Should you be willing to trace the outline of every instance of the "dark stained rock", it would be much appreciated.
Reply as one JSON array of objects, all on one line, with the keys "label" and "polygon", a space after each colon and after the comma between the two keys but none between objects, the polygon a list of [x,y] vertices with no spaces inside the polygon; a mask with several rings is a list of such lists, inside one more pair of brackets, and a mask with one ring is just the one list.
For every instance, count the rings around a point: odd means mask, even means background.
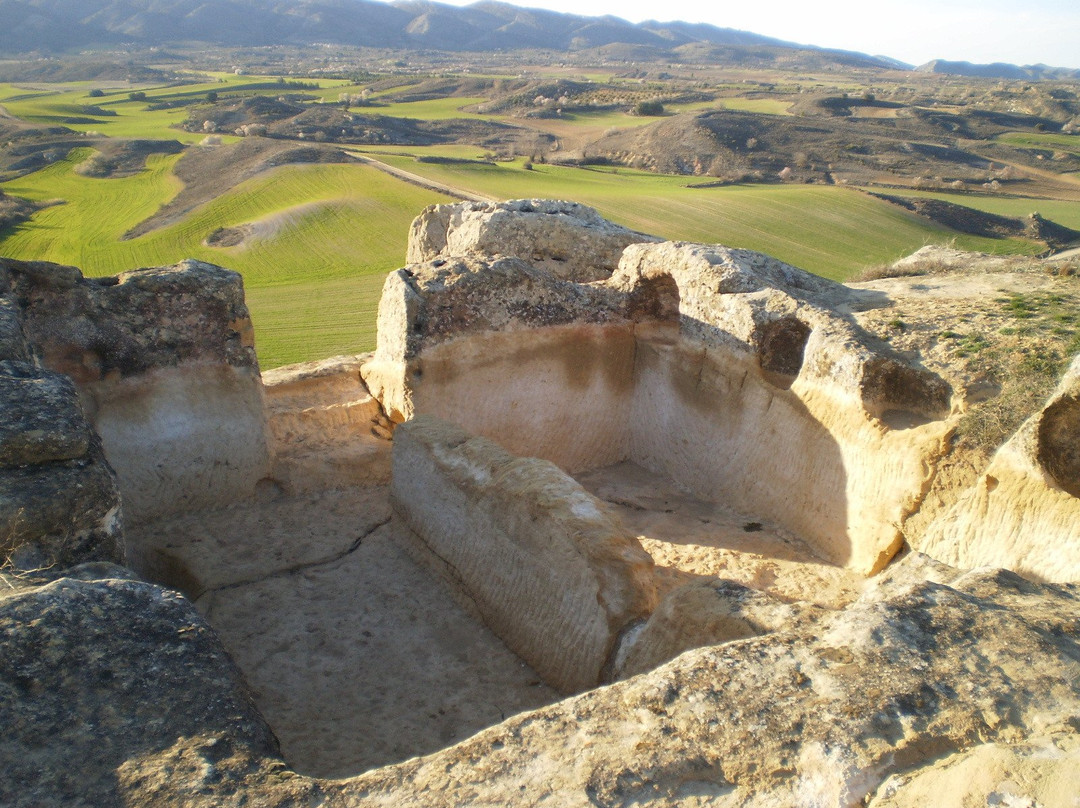
[{"label": "dark stained rock", "polygon": [[27,363],[0,360],[0,409],[5,414],[0,426],[0,467],[13,467],[52,461],[72,460],[87,455],[91,438],[91,430],[84,416],[74,385],[67,376],[39,369]]},{"label": "dark stained rock", "polygon": [[242,283],[238,273],[190,259],[174,266],[134,270],[110,278],[86,279],[77,268],[45,263],[0,259],[0,264],[23,311],[25,334],[41,353],[46,365],[71,376],[80,384],[104,378],[120,378],[207,357],[236,367],[257,368],[250,318],[244,301]]},{"label": "dark stained rock", "polygon": [[124,551],[120,498],[113,473],[105,459],[98,439],[93,435],[85,456],[70,460],[48,462],[0,470],[0,564],[22,570],[56,567],[62,568],[88,561],[124,562]]},{"label": "dark stained rock", "polygon": [[254,708],[241,676],[215,635],[191,604],[178,593],[136,580],[120,568],[98,565],[72,574],[92,580],[65,577],[42,586],[0,590],[0,758],[0,804],[14,808],[46,806],[115,806],[132,804],[119,790],[118,768],[171,749],[178,742],[190,744],[200,755],[200,772],[211,780],[220,779],[214,764],[239,755],[253,756],[263,762],[278,755],[276,738]]},{"label": "dark stained rock", "polygon": [[[29,361],[31,357],[30,350],[23,333],[17,306],[11,295],[0,294],[0,360],[10,359],[14,360]],[[0,280],[0,289],[2,289],[2,280]]]}]

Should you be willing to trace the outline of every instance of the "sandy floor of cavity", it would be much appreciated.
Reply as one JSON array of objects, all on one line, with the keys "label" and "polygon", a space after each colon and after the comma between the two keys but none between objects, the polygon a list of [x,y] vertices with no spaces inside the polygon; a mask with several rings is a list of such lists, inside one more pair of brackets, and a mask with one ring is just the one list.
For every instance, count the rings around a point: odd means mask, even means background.
[{"label": "sandy floor of cavity", "polygon": [[615,509],[625,527],[637,537],[657,565],[657,580],[663,592],[700,576],[729,578],[784,600],[812,602],[835,609],[857,598],[864,579],[848,570],[819,560],[806,544],[759,515],[741,514],[721,504],[703,502],[685,493],[671,481],[626,462],[576,476],[580,485]]},{"label": "sandy floor of cavity", "polygon": [[275,499],[174,518],[129,531],[129,539],[172,555],[174,568],[187,568],[186,588],[206,589],[196,601],[245,675],[260,710],[278,735],[286,761],[297,772],[323,777],[345,776],[441,749],[511,715],[556,701],[558,696],[490,632],[465,614],[442,587],[412,562],[392,540],[386,488],[372,488]]},{"label": "sandy floor of cavity", "polygon": [[[459,609],[443,586],[418,567],[394,541],[385,486],[293,496],[278,494],[216,511],[186,514],[128,530],[135,557],[150,559],[160,581],[183,589],[209,620],[250,683],[258,707],[278,735],[286,761],[298,772],[321,777],[343,777],[443,748],[509,716],[553,702],[559,697],[497,638]],[[853,599],[860,585],[858,577],[816,559],[802,543],[764,520],[690,497],[666,480],[626,462],[579,476],[581,484],[611,505],[656,561],[658,582],[664,591],[699,576],[728,577],[788,600],[806,600],[833,607]]]}]

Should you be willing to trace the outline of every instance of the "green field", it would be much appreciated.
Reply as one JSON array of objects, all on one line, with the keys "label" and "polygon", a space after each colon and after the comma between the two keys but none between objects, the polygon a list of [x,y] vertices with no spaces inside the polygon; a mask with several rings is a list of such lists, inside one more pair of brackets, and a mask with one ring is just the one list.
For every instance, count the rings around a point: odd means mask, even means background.
[{"label": "green field", "polygon": [[[375,310],[385,273],[403,264],[409,222],[425,205],[448,199],[364,165],[297,164],[275,168],[226,191],[177,223],[128,241],[122,235],[171,200],[182,187],[172,171],[180,156],[151,156],[143,172],[127,178],[96,179],[79,175],[75,168],[95,153],[88,146],[35,173],[1,184],[6,193],[49,204],[26,223],[0,234],[0,255],[31,260],[47,260],[79,266],[89,275],[108,275],[136,267],[169,264],[190,256],[242,272],[256,328],[259,356],[264,367],[368,349],[374,346]],[[622,168],[557,166],[539,163],[527,171],[523,159],[489,164],[475,161],[487,150],[480,146],[355,147],[395,167],[463,190],[495,198],[560,198],[585,202],[620,224],[667,238],[756,249],[827,277],[842,280],[868,266],[890,262],[928,243],[954,243],[957,247],[992,252],[1035,252],[1032,242],[965,237],[851,188],[817,185],[708,186],[707,178],[662,175]],[[149,110],[148,105],[173,100],[262,93],[301,92],[334,101],[341,92],[358,93],[363,87],[344,80],[320,80],[318,90],[305,90],[269,77],[207,74],[194,85],[139,87],[146,100],[131,100],[131,88],[85,82],[60,85],[0,85],[0,102],[11,115],[43,125],[87,117],[69,128],[113,136],[200,141],[204,135],[172,128],[187,118],[191,109]],[[1080,204],[925,193],[992,212],[1021,217],[1036,209],[1048,218],[1080,230]],[[446,98],[373,107],[371,113],[432,120],[466,116],[458,110],[482,98]],[[567,114],[558,124],[592,130],[641,125],[656,119],[630,116],[619,110]],[[738,108],[780,114],[785,101],[734,98],[682,108]],[[208,247],[206,238],[221,227],[251,226],[253,233],[241,247]],[[460,162],[417,162],[417,156],[436,156]],[[93,105],[110,114],[89,114],[84,108]]]},{"label": "green field", "polygon": [[579,168],[537,164],[531,172],[524,169],[522,160],[496,163],[420,163],[407,157],[384,154],[379,158],[396,167],[469,191],[498,198],[559,198],[576,200],[593,206],[610,219],[632,228],[672,239],[718,243],[761,251],[826,277],[842,280],[869,265],[891,262],[929,243],[955,243],[959,248],[993,252],[1033,252],[1031,243],[965,236],[933,225],[893,205],[841,187],[786,185],[691,187],[701,180],[607,167]]},{"label": "green field", "polygon": [[[13,116],[32,123],[65,126],[77,132],[94,132],[117,138],[175,139],[185,143],[196,143],[205,136],[202,132],[186,132],[176,127],[188,119],[192,106],[153,110],[148,108],[159,103],[189,99],[204,100],[209,92],[216,92],[220,101],[234,95],[277,95],[283,92],[305,92],[289,88],[288,84],[278,85],[274,77],[240,76],[229,74],[210,74],[210,81],[174,86],[109,87],[107,83],[81,82],[58,85],[31,85],[0,84],[0,104]],[[324,80],[318,82],[324,90],[311,92],[336,97],[344,81]],[[132,100],[129,95],[132,91],[145,93],[145,100]],[[87,113],[85,107],[99,107],[106,115]],[[95,89],[103,90],[104,96],[92,97],[88,94]]]},{"label": "green field", "polygon": [[1080,135],[1058,134],[1047,133],[1031,134],[1015,132],[1005,134],[998,137],[998,141],[1012,145],[1025,147],[1049,149],[1065,151],[1080,155]]},{"label": "green field", "polygon": [[1075,230],[1080,230],[1080,203],[1063,200],[1040,199],[944,193],[940,192],[903,190],[891,192],[898,196],[928,198],[938,199],[989,213],[1016,218],[1023,218],[1036,211],[1045,218]]},{"label": "green field", "polygon": [[[374,345],[375,309],[384,274],[403,264],[409,222],[426,204],[447,200],[442,195],[400,182],[370,167],[331,165],[284,166],[241,184],[177,224],[129,241],[119,240],[124,231],[153,212],[176,192],[178,182],[168,171],[177,157],[151,158],[147,172],[125,179],[91,179],[79,176],[72,169],[90,150],[77,150],[71,157],[35,174],[3,185],[6,192],[41,201],[61,198],[68,201],[47,208],[0,240],[0,255],[27,260],[45,260],[80,266],[87,275],[108,275],[136,267],[169,264],[190,256],[242,272],[256,328],[259,355],[264,367],[366,349]],[[204,239],[217,228],[267,220],[276,224],[268,235],[243,247],[217,248],[205,246]]]}]

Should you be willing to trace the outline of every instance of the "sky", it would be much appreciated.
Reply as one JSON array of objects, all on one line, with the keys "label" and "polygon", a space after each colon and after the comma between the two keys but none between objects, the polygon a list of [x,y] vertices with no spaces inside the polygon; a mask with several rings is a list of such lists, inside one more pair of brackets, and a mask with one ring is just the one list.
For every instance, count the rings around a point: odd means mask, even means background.
[{"label": "sky", "polygon": [[[916,65],[938,58],[979,63],[1002,62],[1080,68],[1080,3],[1075,0],[774,0],[770,2],[709,2],[699,0],[507,0],[518,6],[544,8],[590,16],[613,15],[636,23],[650,19],[711,23],[799,43],[887,56]],[[454,5],[468,5],[474,0],[442,0]]]}]

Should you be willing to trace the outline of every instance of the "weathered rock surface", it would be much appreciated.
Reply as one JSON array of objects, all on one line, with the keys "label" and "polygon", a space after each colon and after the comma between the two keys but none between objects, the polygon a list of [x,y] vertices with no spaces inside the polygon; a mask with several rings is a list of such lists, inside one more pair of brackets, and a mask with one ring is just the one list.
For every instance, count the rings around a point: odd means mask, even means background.
[{"label": "weathered rock surface", "polygon": [[596,685],[623,628],[652,611],[655,599],[651,560],[637,541],[623,531],[600,503],[550,462],[512,456],[487,439],[472,437],[454,425],[423,415],[398,427],[395,437],[392,493],[395,510],[429,556],[424,560],[454,586],[470,609],[554,688],[571,693]]},{"label": "weathered rock surface", "polygon": [[262,374],[266,401],[273,479],[288,492],[314,491],[343,486],[381,484],[389,481],[391,468],[390,455],[393,424],[384,416],[378,401],[370,394],[360,375],[360,368],[372,355],[366,354],[352,357],[342,356],[275,369]]},{"label": "weathered rock surface", "polygon": [[574,202],[533,199],[492,203],[482,202],[430,206],[412,223],[406,262],[419,263],[447,257],[508,255],[521,258],[559,278],[579,282],[603,280],[610,276],[618,265],[622,252],[628,244],[658,239],[617,225],[603,218],[594,209]]},{"label": "weathered rock surface", "polygon": [[0,405],[5,417],[0,424],[0,467],[14,467],[44,462],[70,460],[85,456],[89,448],[92,433],[83,413],[74,385],[69,378],[60,374],[40,370],[27,363],[0,360]]},{"label": "weathered rock surface", "polygon": [[5,278],[0,271],[0,360],[9,360],[30,361],[32,357],[29,346],[23,333],[19,310],[11,294],[1,294],[5,289]]},{"label": "weathered rock surface", "polygon": [[103,456],[100,441],[85,419],[73,384],[65,377],[22,361],[6,360],[0,361],[0,472],[0,565],[22,571],[65,567],[87,561],[124,561],[119,497],[114,476]]},{"label": "weathered rock surface", "polygon": [[931,565],[923,571],[916,556],[876,585],[854,606],[809,627],[690,652],[656,671],[507,722],[441,754],[363,776],[341,789],[362,788],[373,805],[392,800],[398,806],[444,803],[591,806],[642,804],[661,806],[856,806],[892,772],[909,770],[937,757],[980,743],[1017,741],[1030,734],[1070,728],[1080,706],[1076,588],[1034,585],[1008,572],[984,570],[965,574]]},{"label": "weathered rock surface", "polygon": [[188,602],[176,593],[132,579],[126,570],[95,566],[43,585],[0,590],[0,721],[5,728],[0,738],[0,803],[17,808],[36,806],[129,806],[127,793],[139,800],[139,779],[118,775],[119,770],[172,748],[179,740],[194,747],[205,776],[218,782],[229,781],[215,767],[243,755],[272,758],[278,749],[273,734],[252,705],[241,677],[213,632]]},{"label": "weathered rock surface", "polygon": [[117,474],[128,518],[135,521],[168,512],[228,502],[250,493],[268,469],[262,394],[250,323],[239,275],[219,267],[189,260],[172,267],[135,270],[110,278],[86,279],[77,268],[2,259],[0,270],[21,312],[23,332],[49,368],[70,376],[77,384],[90,421],[101,437],[106,453]]},{"label": "weathered rock surface", "polygon": [[949,412],[951,389],[938,375],[912,365],[836,311],[857,302],[860,293],[758,253],[715,246],[670,242],[656,245],[636,245],[628,249],[610,285],[629,292],[646,284],[675,283],[683,334],[708,347],[726,347],[755,355],[759,366],[776,386],[790,386],[796,376],[809,377],[854,393],[871,416],[894,420],[901,415],[918,419],[940,419]]},{"label": "weathered rock surface", "polygon": [[948,563],[964,567],[999,565],[1048,581],[1080,581],[1080,392],[1080,358],[1076,358],[1044,408],[1032,416],[997,452],[988,467],[950,509],[935,519],[916,544],[916,548]]},{"label": "weathered rock surface", "polygon": [[[524,250],[514,258],[442,258],[402,269],[388,278],[380,304],[378,349],[362,372],[369,388],[395,421],[423,412],[450,420],[521,455],[543,457],[573,474],[627,460],[669,477],[699,497],[769,517],[808,542],[826,559],[867,574],[881,569],[904,542],[900,526],[922,497],[929,467],[951,428],[951,387],[937,375],[913,364],[859,327],[847,313],[874,294],[852,290],[754,252],[682,243],[635,243],[624,247],[619,268],[607,281],[583,284],[556,278]],[[422,243],[435,219],[471,215],[468,203],[430,212],[417,225],[412,256],[428,255]],[[498,217],[525,231],[539,226],[532,212],[504,206]]]},{"label": "weathered rock surface", "polygon": [[574,476],[588,492],[604,502],[655,561],[658,592],[663,596],[682,585],[718,578],[734,581],[786,603],[812,604],[830,609],[840,609],[855,600],[865,584],[865,578],[856,571],[822,560],[807,544],[769,520],[741,513],[726,505],[697,498],[665,476],[650,472],[629,461]]},{"label": "weathered rock surface", "polygon": [[[972,748],[977,760],[989,745],[1041,744],[1037,738],[1073,736],[1080,711],[1080,608],[1076,587],[1033,584],[1000,569],[962,573],[913,554],[880,580],[853,606],[805,626],[686,653],[659,669],[512,719],[442,752],[333,783],[284,776],[271,760],[245,750],[216,762],[208,773],[198,742],[182,738],[165,750],[137,757],[120,769],[120,787],[130,805],[306,805],[317,800],[329,807],[463,805],[657,806],[848,807],[887,793],[881,786],[894,774],[906,778]],[[1049,771],[1032,757],[1032,771]],[[918,798],[885,804],[919,805]]]},{"label": "weathered rock surface", "polygon": [[718,579],[703,579],[674,589],[665,596],[640,629],[625,638],[619,649],[613,671],[615,678],[627,678],[653,669],[692,648],[711,646],[792,628],[800,621],[821,617],[822,610],[802,604],[798,605],[783,603],[763,593],[730,580]]},{"label": "weathered rock surface", "polygon": [[101,451],[100,444],[95,438],[85,456],[71,460],[28,465],[0,470],[0,563],[16,570],[62,568],[88,561],[111,561],[122,563],[125,557],[120,500],[115,479]]},{"label": "weathered rock surface", "polygon": [[1006,808],[1071,808],[1077,804],[1077,796],[1080,792],[1080,736],[1073,734],[1060,734],[1018,743],[983,744],[930,763],[909,773],[893,775],[878,789],[877,796],[868,803],[869,808],[921,808],[928,805],[937,808],[965,808],[969,806],[1002,806]]},{"label": "weathered rock surface", "polygon": [[41,352],[46,366],[71,376],[79,384],[140,374],[155,369],[208,358],[236,367],[257,368],[251,326],[238,274],[214,265],[188,260],[174,266],[135,270],[106,278],[84,278],[77,268],[45,263],[1,259],[0,264],[22,309],[27,337]]}]

